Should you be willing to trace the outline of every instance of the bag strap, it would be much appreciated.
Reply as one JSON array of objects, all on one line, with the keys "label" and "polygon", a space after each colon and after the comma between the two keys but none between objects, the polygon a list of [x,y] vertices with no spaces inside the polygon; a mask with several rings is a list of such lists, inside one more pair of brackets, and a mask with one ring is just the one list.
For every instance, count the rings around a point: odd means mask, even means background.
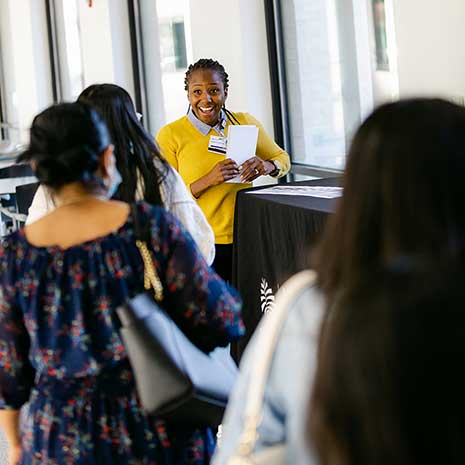
[{"label": "bag strap", "polygon": [[267,316],[259,330],[258,339],[254,356],[252,371],[254,375],[253,381],[249,386],[245,408],[244,428],[239,441],[238,454],[244,456],[250,455],[253,451],[258,437],[257,429],[260,421],[266,384],[277,341],[288,314],[290,305],[303,289],[314,284],[316,279],[316,273],[311,270],[305,270],[295,275],[290,279],[279,289],[273,310]]},{"label": "bag strap", "polygon": [[136,204],[131,204],[131,210],[134,223],[134,229],[136,241],[136,245],[138,248],[144,264],[144,288],[147,290],[153,289],[154,293],[154,297],[157,302],[163,301],[163,288],[155,266],[153,260],[153,258],[148,248],[147,243],[150,243],[150,236],[149,231],[146,227],[145,232],[141,225],[141,219]]}]

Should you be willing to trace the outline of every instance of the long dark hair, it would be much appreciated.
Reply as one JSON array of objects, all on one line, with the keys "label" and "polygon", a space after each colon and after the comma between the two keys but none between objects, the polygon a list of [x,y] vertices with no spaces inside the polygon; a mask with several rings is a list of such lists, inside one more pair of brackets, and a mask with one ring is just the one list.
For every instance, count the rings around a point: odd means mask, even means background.
[{"label": "long dark hair", "polygon": [[308,419],[309,437],[321,465],[381,465],[444,464],[457,465],[465,463],[465,377],[463,369],[465,365],[465,326],[463,268],[438,269],[433,262],[427,271],[405,270],[393,270],[379,271],[358,287],[340,292],[326,316],[320,338],[315,379]]},{"label": "long dark hair", "polygon": [[152,204],[157,205],[163,205],[160,189],[160,185],[168,173],[168,164],[162,157],[156,145],[150,136],[139,122],[132,99],[126,90],[114,84],[94,84],[83,90],[78,98],[78,102],[84,102],[95,106],[102,115],[107,124],[112,142],[115,148],[114,152],[117,166],[123,180],[114,197],[132,204],[136,199],[136,194],[139,176],[141,177],[143,188],[143,199]]},{"label": "long dark hair", "polygon": [[465,171],[465,108],[439,99],[413,99],[382,105],[365,121],[355,135],[348,156],[343,185],[344,193],[335,213],[329,220],[315,255],[314,265],[319,275],[319,283],[329,300],[341,286],[350,287],[364,281],[375,270],[397,255],[428,255],[434,261],[465,262],[465,183],[462,178]]},{"label": "long dark hair", "polygon": [[101,181],[96,175],[99,165],[101,153],[110,145],[110,137],[105,123],[99,113],[93,108],[85,104],[76,102],[53,105],[40,113],[34,118],[30,131],[30,141],[28,149],[19,157],[18,161],[33,161],[35,165],[35,173],[40,182],[54,190],[58,190],[67,184],[79,181],[89,190],[95,190],[101,187]]}]

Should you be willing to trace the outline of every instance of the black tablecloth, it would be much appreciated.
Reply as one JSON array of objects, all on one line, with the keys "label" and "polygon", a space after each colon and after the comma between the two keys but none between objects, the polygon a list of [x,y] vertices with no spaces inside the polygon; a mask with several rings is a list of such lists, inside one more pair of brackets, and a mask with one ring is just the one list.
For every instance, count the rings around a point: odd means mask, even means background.
[{"label": "black tablecloth", "polygon": [[[281,284],[292,275],[308,266],[311,247],[315,242],[323,228],[326,218],[334,209],[337,199],[328,199],[300,196],[253,194],[264,186],[239,192],[236,199],[233,258],[233,284],[239,291],[243,299],[243,313],[247,331],[246,336],[233,348],[234,358],[239,359],[250,337],[264,312],[268,311],[274,295]],[[341,181],[339,177],[291,183],[300,186],[314,185],[319,186],[339,186]]]}]

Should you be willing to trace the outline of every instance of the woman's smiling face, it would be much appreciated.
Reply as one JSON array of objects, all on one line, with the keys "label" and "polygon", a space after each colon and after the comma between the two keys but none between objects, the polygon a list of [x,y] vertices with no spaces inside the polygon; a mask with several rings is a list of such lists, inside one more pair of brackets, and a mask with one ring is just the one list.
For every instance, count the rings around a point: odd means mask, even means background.
[{"label": "woman's smiling face", "polygon": [[189,78],[188,87],[188,99],[193,111],[197,118],[206,124],[214,127],[217,123],[222,109],[227,97],[227,92],[224,88],[224,83],[219,74],[215,71],[207,69],[200,69],[193,72]]}]

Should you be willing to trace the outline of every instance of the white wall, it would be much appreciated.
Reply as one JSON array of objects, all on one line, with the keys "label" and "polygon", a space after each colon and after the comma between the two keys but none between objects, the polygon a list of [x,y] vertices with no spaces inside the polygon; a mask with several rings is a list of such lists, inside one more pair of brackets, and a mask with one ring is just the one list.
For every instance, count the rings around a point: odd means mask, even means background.
[{"label": "white wall", "polygon": [[[420,95],[427,96],[438,95],[458,101],[462,100],[465,92],[465,0],[387,0],[388,7],[392,2],[392,8],[397,57],[398,91],[400,97],[408,97]],[[382,85],[381,79],[377,83]]]},{"label": "white wall", "polygon": [[[273,121],[267,47],[266,40],[266,28],[264,14],[264,0],[239,0],[224,2],[221,6],[217,0],[190,0],[192,45],[193,61],[202,58],[215,58],[223,64],[230,77],[230,85],[227,106],[233,111],[245,111],[251,113],[262,123],[269,134],[273,134]],[[220,9],[222,14],[215,14],[213,20],[211,12],[218,12]]]}]

